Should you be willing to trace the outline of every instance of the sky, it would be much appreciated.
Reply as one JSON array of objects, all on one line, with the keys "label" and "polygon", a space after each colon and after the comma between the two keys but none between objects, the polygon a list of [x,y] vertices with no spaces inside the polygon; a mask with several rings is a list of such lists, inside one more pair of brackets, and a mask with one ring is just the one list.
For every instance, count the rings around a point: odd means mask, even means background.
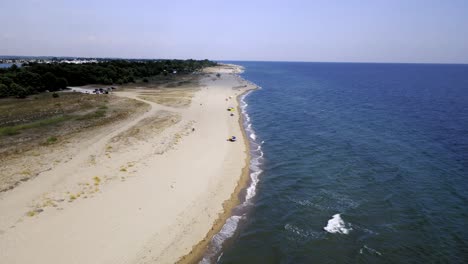
[{"label": "sky", "polygon": [[249,0],[196,0],[190,1],[166,0],[162,1],[138,0],[129,1],[109,0],[16,0],[12,1],[0,0],[0,55],[59,56],[138,58],[163,58],[229,60],[346,62],[406,62],[429,63],[468,63],[468,0],[282,0]]}]

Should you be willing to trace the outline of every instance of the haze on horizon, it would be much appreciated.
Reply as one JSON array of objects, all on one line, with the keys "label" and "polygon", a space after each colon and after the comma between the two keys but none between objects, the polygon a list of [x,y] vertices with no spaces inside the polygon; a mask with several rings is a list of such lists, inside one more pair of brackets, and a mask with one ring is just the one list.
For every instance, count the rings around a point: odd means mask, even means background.
[{"label": "haze on horizon", "polygon": [[331,1],[308,1],[304,0],[278,1],[216,1],[212,0],[192,1],[107,1],[16,0],[12,1],[1,1],[0,55],[57,56],[139,58],[163,58],[231,60],[301,61],[346,62],[410,62],[433,63],[468,63],[468,1],[407,0],[377,1],[373,0]]}]

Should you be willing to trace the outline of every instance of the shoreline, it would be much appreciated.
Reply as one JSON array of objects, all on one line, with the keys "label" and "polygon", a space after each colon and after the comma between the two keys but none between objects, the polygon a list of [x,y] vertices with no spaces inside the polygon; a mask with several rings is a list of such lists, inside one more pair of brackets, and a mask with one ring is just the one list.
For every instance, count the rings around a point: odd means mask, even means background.
[{"label": "shoreline", "polygon": [[[241,110],[241,98],[251,92],[258,89],[258,86],[249,81],[246,80],[239,75],[241,73],[235,73],[236,76],[247,83],[253,86],[253,88],[244,91],[235,97],[237,105],[236,108],[239,114],[238,123],[241,129],[246,153],[245,164],[237,184],[231,195],[231,197],[223,202],[223,212],[219,214],[211,229],[201,241],[194,245],[189,253],[181,257],[176,263],[179,264],[187,264],[198,263],[203,259],[214,236],[219,233],[226,222],[232,215],[232,212],[245,198],[240,197],[242,193],[248,186],[249,182],[251,182],[250,173],[250,163],[251,159],[250,148],[250,141],[247,135],[244,125],[244,116]],[[239,67],[243,70],[242,66],[231,64],[221,64],[232,66]]]}]

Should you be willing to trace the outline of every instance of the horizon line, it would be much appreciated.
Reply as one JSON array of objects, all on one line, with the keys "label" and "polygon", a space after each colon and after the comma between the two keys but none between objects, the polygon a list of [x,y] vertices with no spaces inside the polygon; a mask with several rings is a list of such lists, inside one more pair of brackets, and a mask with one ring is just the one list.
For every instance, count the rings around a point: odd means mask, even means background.
[{"label": "horizon line", "polygon": [[[245,59],[247,60],[231,59],[211,59],[205,58],[212,61],[220,62],[224,61],[229,62],[279,62],[302,63],[338,63],[373,64],[431,64],[454,65],[468,65],[468,62],[391,62],[385,61],[381,62],[373,61],[313,61],[291,60],[253,60]],[[187,58],[183,59],[179,58],[154,58],[132,57],[116,57],[110,56],[110,57],[76,56],[67,56],[59,55],[61,56],[47,55],[4,55],[0,54],[0,58],[3,57],[7,58],[10,57],[22,57],[27,58],[36,57],[41,58],[45,57],[62,58],[73,58],[96,59],[111,59],[116,60],[120,59],[125,60],[173,60],[171,59],[179,60],[187,60],[191,59],[196,60],[206,60],[204,59],[199,59]]]}]

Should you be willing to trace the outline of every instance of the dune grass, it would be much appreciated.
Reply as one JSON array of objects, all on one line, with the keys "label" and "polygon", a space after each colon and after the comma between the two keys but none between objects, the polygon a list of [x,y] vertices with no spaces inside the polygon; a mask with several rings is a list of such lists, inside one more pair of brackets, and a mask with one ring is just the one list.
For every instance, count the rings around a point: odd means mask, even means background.
[{"label": "dune grass", "polygon": [[79,120],[84,120],[95,119],[103,117],[106,115],[107,111],[106,112],[107,107],[105,108],[100,107],[97,111],[81,116],[76,119]]},{"label": "dune grass", "polygon": [[58,138],[57,140],[57,137],[53,136],[48,138],[47,137],[46,143],[48,144],[52,144],[56,142],[57,142]]},{"label": "dune grass", "polygon": [[73,117],[64,115],[65,116],[60,116],[46,119],[26,124],[17,125],[13,126],[0,127],[0,135],[3,136],[10,136],[18,134],[23,130],[27,129],[44,127],[45,126],[54,125],[71,119]]},{"label": "dune grass", "polygon": [[[23,130],[35,128],[39,128],[47,126],[55,125],[60,123],[74,119],[79,120],[87,120],[101,118],[106,116],[107,110],[107,106],[102,105],[96,111],[79,117],[71,115],[64,115],[50,118],[30,123],[11,126],[0,127],[0,136],[11,136],[19,134]],[[47,139],[47,143],[54,143],[57,139],[51,138]]]}]

